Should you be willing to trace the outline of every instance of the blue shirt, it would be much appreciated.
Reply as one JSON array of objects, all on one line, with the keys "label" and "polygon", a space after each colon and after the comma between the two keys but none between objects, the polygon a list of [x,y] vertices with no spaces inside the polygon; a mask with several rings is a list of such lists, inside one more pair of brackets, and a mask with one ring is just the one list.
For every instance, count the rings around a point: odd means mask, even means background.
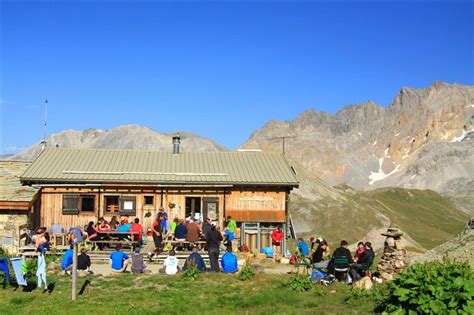
[{"label": "blue shirt", "polygon": [[202,257],[199,253],[192,253],[186,260],[183,267],[183,271],[185,271],[188,267],[188,261],[193,261],[195,266],[202,272],[204,272],[206,269],[205,263]]},{"label": "blue shirt", "polygon": [[225,236],[227,236],[229,241],[233,241],[234,239],[234,232],[231,232],[228,230],[225,231]]},{"label": "blue shirt", "polygon": [[297,245],[297,247],[301,253],[305,256],[308,256],[309,254],[309,250],[308,245],[304,242],[298,242]]},{"label": "blue shirt", "polygon": [[185,224],[178,224],[175,230],[175,237],[178,239],[185,239],[187,234],[187,231],[185,226],[183,225]]},{"label": "blue shirt", "polygon": [[167,225],[167,220],[168,216],[167,212],[163,212],[164,217],[161,221],[162,229],[166,229]]},{"label": "blue shirt", "polygon": [[232,253],[228,252],[226,252],[222,257],[221,265],[224,273],[233,273],[237,271],[238,269],[237,261],[237,257]]},{"label": "blue shirt", "polygon": [[112,269],[119,270],[123,268],[123,261],[130,258],[129,257],[126,253],[125,253],[121,251],[115,251],[110,254],[110,258],[112,261]]},{"label": "blue shirt", "polygon": [[127,224],[120,225],[117,229],[118,232],[126,232],[130,231],[131,225],[131,223],[127,223]]},{"label": "blue shirt", "polygon": [[72,249],[69,249],[64,253],[61,265],[61,268],[64,270],[69,266],[73,264],[73,257],[74,253]]}]

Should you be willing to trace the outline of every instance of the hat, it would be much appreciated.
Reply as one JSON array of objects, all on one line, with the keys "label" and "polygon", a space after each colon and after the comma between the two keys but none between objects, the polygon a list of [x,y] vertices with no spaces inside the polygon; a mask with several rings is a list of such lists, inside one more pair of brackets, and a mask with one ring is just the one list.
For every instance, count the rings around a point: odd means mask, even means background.
[{"label": "hat", "polygon": [[139,254],[140,252],[140,248],[138,247],[137,246],[134,250],[135,253]]}]

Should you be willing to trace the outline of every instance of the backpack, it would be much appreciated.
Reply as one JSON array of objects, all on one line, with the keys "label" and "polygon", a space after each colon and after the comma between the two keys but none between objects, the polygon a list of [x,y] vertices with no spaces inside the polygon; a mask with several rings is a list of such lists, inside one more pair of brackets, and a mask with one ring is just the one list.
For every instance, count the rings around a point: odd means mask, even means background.
[{"label": "backpack", "polygon": [[246,244],[242,244],[244,245],[240,246],[239,250],[242,252],[248,252],[249,250],[247,245]]},{"label": "backpack", "polygon": [[310,278],[310,280],[314,283],[319,283],[326,275],[325,273],[319,270],[314,270],[311,275]]}]

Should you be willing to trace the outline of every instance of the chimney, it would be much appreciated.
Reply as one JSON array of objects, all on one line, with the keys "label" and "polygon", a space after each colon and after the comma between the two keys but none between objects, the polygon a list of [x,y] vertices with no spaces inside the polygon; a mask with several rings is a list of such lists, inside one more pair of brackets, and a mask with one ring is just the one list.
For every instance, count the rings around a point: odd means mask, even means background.
[{"label": "chimney", "polygon": [[179,134],[175,134],[172,139],[173,147],[173,154],[179,154],[180,140],[180,136]]}]

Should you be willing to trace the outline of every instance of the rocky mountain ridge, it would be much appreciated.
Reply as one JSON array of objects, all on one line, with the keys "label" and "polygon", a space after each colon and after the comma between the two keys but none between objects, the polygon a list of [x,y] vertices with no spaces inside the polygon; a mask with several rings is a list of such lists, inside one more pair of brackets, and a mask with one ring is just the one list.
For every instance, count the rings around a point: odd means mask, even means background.
[{"label": "rocky mountain ridge", "polygon": [[474,178],[474,161],[472,136],[474,132],[474,86],[467,86],[437,82],[424,89],[402,88],[389,107],[385,108],[372,102],[347,106],[333,115],[313,110],[306,111],[291,121],[270,121],[261,128],[253,133],[241,147],[248,149],[261,149],[265,151],[281,152],[280,137],[287,137],[285,144],[285,152],[290,159],[298,161],[311,173],[323,178],[329,185],[347,184],[358,189],[372,189],[380,187],[395,186],[410,188],[443,190],[444,184],[457,178]]}]

